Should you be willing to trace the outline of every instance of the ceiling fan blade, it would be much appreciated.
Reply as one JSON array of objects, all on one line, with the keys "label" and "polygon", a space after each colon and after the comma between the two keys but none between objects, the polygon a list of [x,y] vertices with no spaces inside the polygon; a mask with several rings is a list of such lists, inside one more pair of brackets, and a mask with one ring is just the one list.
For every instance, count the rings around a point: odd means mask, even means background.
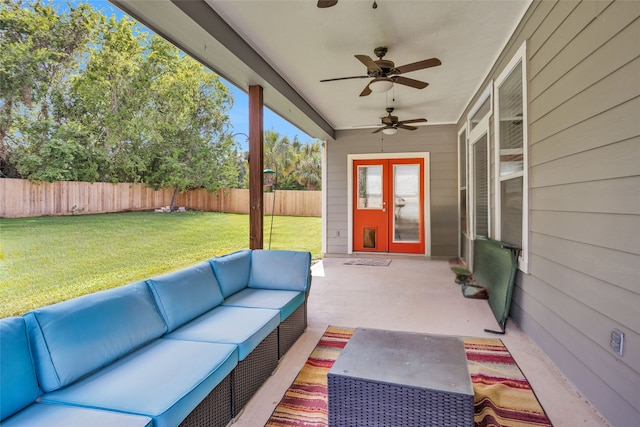
[{"label": "ceiling fan blade", "polygon": [[407,130],[415,130],[418,128],[413,126],[409,126],[402,124],[398,123],[397,127],[400,128]]},{"label": "ceiling fan blade", "polygon": [[354,76],[348,77],[336,78],[326,79],[320,80],[320,82],[324,82],[335,81],[351,79],[355,79],[370,78],[370,76],[366,75],[368,76]]},{"label": "ceiling fan blade", "polygon": [[318,0],[317,5],[318,8],[326,8],[331,7],[337,4],[338,0]]},{"label": "ceiling fan blade", "polygon": [[382,69],[377,65],[373,59],[366,55],[355,55],[356,58],[366,66],[368,70],[382,71]]},{"label": "ceiling fan blade", "polygon": [[376,133],[380,132],[385,129],[393,127],[391,126],[383,126],[385,127],[381,127],[372,132],[372,133]]},{"label": "ceiling fan blade", "polygon": [[441,65],[441,61],[437,58],[432,58],[397,67],[393,70],[395,74],[400,74],[418,70],[432,67]]},{"label": "ceiling fan blade", "polygon": [[427,119],[421,118],[417,119],[413,119],[400,121],[398,122],[399,126],[401,124],[416,123],[427,122]]},{"label": "ceiling fan blade", "polygon": [[359,96],[367,96],[371,94],[372,92],[372,91],[369,87],[369,85],[367,85],[362,91]]},{"label": "ceiling fan blade", "polygon": [[397,76],[398,77],[393,77],[392,79],[395,83],[404,85],[419,89],[421,89],[425,88],[430,84],[428,83],[417,80],[408,78],[407,77]]}]

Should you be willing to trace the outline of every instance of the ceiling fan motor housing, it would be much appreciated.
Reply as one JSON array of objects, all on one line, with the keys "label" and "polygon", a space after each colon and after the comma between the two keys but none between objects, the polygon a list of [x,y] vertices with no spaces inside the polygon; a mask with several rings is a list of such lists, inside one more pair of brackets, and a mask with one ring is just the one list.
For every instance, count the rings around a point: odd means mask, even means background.
[{"label": "ceiling fan motor housing", "polygon": [[387,60],[380,59],[375,61],[380,69],[376,70],[368,69],[367,73],[371,77],[387,77],[387,75],[391,73],[395,66],[394,62]]}]

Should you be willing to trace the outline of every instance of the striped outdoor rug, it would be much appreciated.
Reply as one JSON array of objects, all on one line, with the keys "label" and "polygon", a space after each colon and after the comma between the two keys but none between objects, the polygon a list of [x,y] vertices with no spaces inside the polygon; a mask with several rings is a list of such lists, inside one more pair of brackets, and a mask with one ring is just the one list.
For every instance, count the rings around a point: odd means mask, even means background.
[{"label": "striped outdoor rug", "polygon": [[[477,427],[529,427],[552,426],[529,384],[505,346],[497,339],[475,338],[464,338],[469,372],[472,380],[475,397],[475,423]],[[327,373],[353,333],[354,329],[329,326],[302,369],[274,411],[266,426],[271,427],[327,427]]]}]

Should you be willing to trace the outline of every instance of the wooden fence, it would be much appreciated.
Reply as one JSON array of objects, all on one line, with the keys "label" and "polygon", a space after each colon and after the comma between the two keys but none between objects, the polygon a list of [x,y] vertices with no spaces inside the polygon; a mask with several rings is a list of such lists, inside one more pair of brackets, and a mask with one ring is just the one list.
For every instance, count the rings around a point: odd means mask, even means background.
[{"label": "wooden fence", "polygon": [[[0,180],[0,217],[18,217],[83,214],[148,210],[170,205],[173,191],[169,189],[155,191],[142,184],[121,184],[74,182],[63,181],[51,183],[7,178]],[[177,205],[193,209],[216,212],[241,213],[249,214],[249,191],[245,189],[224,189],[214,193],[201,190],[192,190],[178,195]],[[321,216],[321,191],[300,191],[280,190],[273,193],[265,193],[263,201],[264,213],[277,215],[298,216]]]}]

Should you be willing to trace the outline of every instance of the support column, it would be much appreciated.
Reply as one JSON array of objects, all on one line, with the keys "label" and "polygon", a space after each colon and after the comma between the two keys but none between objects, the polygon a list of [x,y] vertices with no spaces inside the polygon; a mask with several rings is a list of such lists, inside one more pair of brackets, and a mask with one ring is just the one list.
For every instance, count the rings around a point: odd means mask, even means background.
[{"label": "support column", "polygon": [[250,218],[250,249],[263,249],[263,157],[264,153],[263,144],[263,88],[258,85],[253,85],[249,87],[249,184]]}]

